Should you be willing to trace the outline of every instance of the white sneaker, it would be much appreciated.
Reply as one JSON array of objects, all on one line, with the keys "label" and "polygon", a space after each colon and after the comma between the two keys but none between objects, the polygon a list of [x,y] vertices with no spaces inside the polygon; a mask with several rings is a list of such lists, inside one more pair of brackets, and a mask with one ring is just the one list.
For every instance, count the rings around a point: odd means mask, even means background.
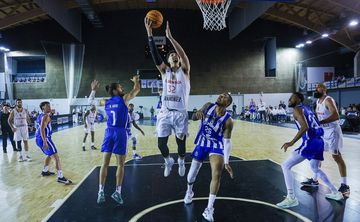
[{"label": "white sneaker", "polygon": [[174,159],[170,157],[169,163],[166,163],[165,161],[164,176],[164,177],[168,177],[169,176],[172,169],[172,167],[174,163]]},{"label": "white sneaker", "polygon": [[18,158],[18,162],[24,162],[25,161],[22,155],[21,154]]},{"label": "white sneaker", "polygon": [[212,222],[214,221],[213,215],[214,211],[214,208],[206,208],[203,213],[202,215],[207,221]]},{"label": "white sneaker", "polygon": [[30,162],[33,160],[28,156],[26,156],[25,161]]},{"label": "white sneaker", "polygon": [[343,200],[344,198],[342,193],[338,191],[339,192],[333,192],[326,194],[325,193],[326,198],[334,200],[339,201]]},{"label": "white sneaker", "polygon": [[192,202],[192,197],[194,196],[194,192],[190,191],[192,192],[188,192],[187,190],[185,197],[184,198],[184,203],[187,204],[191,204]]},{"label": "white sneaker", "polygon": [[182,178],[185,174],[185,170],[186,171],[184,160],[183,160],[181,164],[180,162],[180,158],[178,158],[178,165],[179,165],[178,169],[178,173]]},{"label": "white sneaker", "polygon": [[286,209],[284,208],[289,208],[294,207],[299,205],[299,203],[296,197],[295,198],[291,198],[287,197],[281,202],[276,204],[278,207],[282,208]]}]

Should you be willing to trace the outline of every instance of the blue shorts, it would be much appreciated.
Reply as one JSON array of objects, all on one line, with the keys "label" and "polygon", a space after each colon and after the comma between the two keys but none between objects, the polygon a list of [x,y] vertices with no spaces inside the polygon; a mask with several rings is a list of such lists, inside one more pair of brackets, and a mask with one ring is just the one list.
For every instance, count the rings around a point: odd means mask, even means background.
[{"label": "blue shorts", "polygon": [[300,152],[300,154],[304,157],[309,160],[315,159],[316,160],[320,160],[320,161],[324,160],[323,154],[324,150],[324,142],[322,138],[314,138],[312,139],[303,141],[300,147],[295,150],[296,151]]},{"label": "blue shorts", "polygon": [[215,148],[201,147],[203,146],[196,145],[195,149],[194,150],[191,155],[196,160],[202,162],[207,158],[208,158],[210,154],[218,154],[222,156],[224,156],[223,149]]},{"label": "blue shorts", "polygon": [[120,155],[126,155],[127,151],[127,133],[125,128],[106,128],[104,138],[102,146],[101,151],[102,152],[112,153]]},{"label": "blue shorts", "polygon": [[36,138],[36,142],[37,146],[41,149],[44,154],[48,156],[51,156],[57,153],[57,151],[56,147],[51,138],[52,137],[48,137],[47,136],[46,141],[47,139],[48,149],[44,149],[43,146],[43,142],[42,138]]}]

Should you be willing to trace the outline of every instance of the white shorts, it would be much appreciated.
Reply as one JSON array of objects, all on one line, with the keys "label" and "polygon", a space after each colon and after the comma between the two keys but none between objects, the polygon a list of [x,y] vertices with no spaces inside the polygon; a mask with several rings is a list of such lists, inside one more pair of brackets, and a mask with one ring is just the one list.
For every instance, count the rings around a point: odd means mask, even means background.
[{"label": "white shorts", "polygon": [[14,141],[20,141],[22,140],[27,141],[29,138],[28,126],[23,126],[19,127],[16,127],[16,132],[14,134]]},{"label": "white shorts", "polygon": [[92,125],[90,124],[89,123],[87,128],[84,127],[84,129],[85,133],[89,134],[90,132],[94,132],[95,130],[95,126],[93,123]]},{"label": "white shorts", "polygon": [[324,131],[324,138],[323,136],[324,142],[324,150],[330,152],[332,153],[330,154],[336,155],[340,153],[343,147],[343,134],[340,126],[335,126],[337,127],[323,127]]},{"label": "white shorts", "polygon": [[166,137],[172,134],[172,130],[174,131],[176,136],[181,140],[183,135],[188,137],[188,115],[186,111],[170,111],[166,109],[161,109],[163,110],[160,110],[157,116],[156,131],[157,137]]}]

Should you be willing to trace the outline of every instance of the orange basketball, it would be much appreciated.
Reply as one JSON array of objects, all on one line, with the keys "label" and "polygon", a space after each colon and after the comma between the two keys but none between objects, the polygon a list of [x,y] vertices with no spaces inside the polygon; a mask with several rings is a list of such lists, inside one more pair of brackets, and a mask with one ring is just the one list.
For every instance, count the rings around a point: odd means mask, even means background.
[{"label": "orange basketball", "polygon": [[158,28],[162,25],[163,21],[163,17],[161,13],[157,10],[153,10],[149,11],[146,15],[147,18],[152,21],[152,28]]}]

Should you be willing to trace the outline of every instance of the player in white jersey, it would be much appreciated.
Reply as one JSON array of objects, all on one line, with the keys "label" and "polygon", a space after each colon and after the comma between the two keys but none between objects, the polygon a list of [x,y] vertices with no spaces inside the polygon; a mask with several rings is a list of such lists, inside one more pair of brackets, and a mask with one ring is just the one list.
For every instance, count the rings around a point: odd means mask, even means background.
[{"label": "player in white jersey", "polygon": [[138,118],[138,114],[134,112],[134,104],[130,103],[128,106],[128,114],[129,112],[127,127],[126,127],[128,139],[132,141],[133,156],[131,157],[135,160],[139,160],[143,158],[136,152],[137,139],[136,135],[132,133],[131,128],[132,125],[138,130],[142,133],[143,136],[145,136],[145,134],[143,130],[137,125],[136,121]]},{"label": "player in white jersey", "polygon": [[233,126],[233,122],[230,114],[225,109],[232,103],[232,99],[230,95],[225,93],[219,95],[216,103],[207,103],[198,111],[193,116],[193,121],[201,120],[199,130],[195,140],[196,147],[192,153],[193,158],[190,169],[187,176],[187,191],[184,200],[184,204],[191,204],[194,193],[192,189],[197,175],[201,167],[204,160],[209,157],[211,168],[211,173],[212,177],[210,185],[210,193],[207,207],[202,216],[208,221],[214,221],[213,214],[214,210],[213,206],[220,186],[220,181],[222,172],[225,164],[225,168],[229,173],[232,179],[233,177],[233,173],[229,164],[229,160],[231,148],[231,134]]},{"label": "player in white jersey", "polygon": [[82,148],[84,152],[86,150],[85,145],[88,134],[91,133],[91,149],[95,150],[97,149],[94,144],[95,132],[95,123],[97,116],[96,106],[95,105],[91,105],[91,109],[87,111],[86,112],[84,116],[84,125],[85,135],[83,141]]},{"label": "player in white jersey", "polygon": [[[324,147],[325,151],[331,152],[333,158],[337,164],[341,177],[341,185],[339,191],[343,193],[344,196],[349,196],[350,192],[350,188],[347,183],[347,176],[346,165],[343,159],[341,154],[341,150],[343,146],[343,136],[341,128],[339,121],[339,114],[337,109],[336,104],[333,98],[327,95],[327,87],[323,84],[318,84],[315,92],[313,97],[318,98],[316,104],[316,113],[321,125],[324,130],[324,140],[325,144]],[[305,186],[318,186],[317,176],[318,175],[314,174],[313,178],[311,178],[301,184]]]},{"label": "player in white jersey", "polygon": [[[28,126],[30,123],[30,118],[28,113],[26,109],[23,108],[21,99],[17,99],[16,102],[16,106],[10,114],[8,121],[11,128],[14,133],[14,141],[16,141],[17,145],[17,149],[19,152],[18,161],[20,162],[25,161],[29,161],[31,160],[28,154],[29,147],[28,144],[29,134],[28,130]],[[25,151],[22,150],[21,142],[23,141],[24,143],[24,147]]]},{"label": "player in white jersey", "polygon": [[163,86],[162,93],[162,106],[157,116],[156,130],[158,139],[158,146],[165,161],[164,175],[165,177],[169,176],[174,160],[169,154],[169,149],[167,145],[168,139],[171,134],[172,130],[174,130],[178,147],[178,163],[179,165],[178,172],[180,176],[185,176],[185,166],[184,161],[186,150],[186,138],[188,135],[188,116],[187,111],[188,99],[190,91],[190,65],[188,57],[180,45],[171,35],[168,21],[166,28],[166,36],[173,46],[175,50],[168,53],[166,61],[169,65],[166,65],[159,54],[153,38],[151,25],[152,23],[149,19],[145,18],[145,25],[147,32],[149,43],[149,48],[156,66],[162,75]]}]

